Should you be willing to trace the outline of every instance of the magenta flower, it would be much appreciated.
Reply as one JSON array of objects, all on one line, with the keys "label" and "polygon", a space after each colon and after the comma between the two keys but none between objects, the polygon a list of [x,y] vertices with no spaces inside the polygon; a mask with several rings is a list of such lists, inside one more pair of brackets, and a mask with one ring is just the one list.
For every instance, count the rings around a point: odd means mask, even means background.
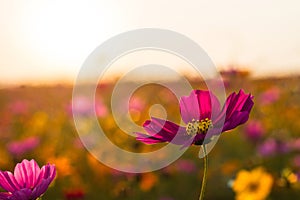
[{"label": "magenta flower", "polygon": [[56,170],[54,165],[47,164],[40,169],[38,165],[34,160],[29,161],[25,159],[22,162],[17,164],[14,170],[14,174],[8,171],[0,171],[0,187],[7,191],[0,193],[0,200],[34,200],[38,198],[45,193],[50,183],[52,182],[56,175]]},{"label": "magenta flower", "polygon": [[245,134],[247,138],[248,139],[253,142],[257,142],[262,137],[264,133],[264,129],[263,124],[259,121],[254,120],[249,122],[248,122],[245,129]]},{"label": "magenta flower", "polygon": [[149,144],[168,142],[179,145],[183,145],[185,147],[193,144],[196,145],[200,145],[209,140],[212,136],[220,134],[222,132],[230,130],[244,123],[248,120],[250,112],[254,104],[252,100],[253,96],[250,94],[245,94],[243,90],[240,90],[238,94],[234,93],[228,96],[225,104],[222,109],[219,101],[215,95],[208,91],[198,90],[193,90],[190,95],[181,97],[180,102],[180,111],[182,119],[186,125],[185,127],[176,124],[170,121],[165,121],[165,120],[153,117],[145,122],[143,126],[150,136],[142,133],[136,133],[137,135],[136,139],[144,143]]},{"label": "magenta flower", "polygon": [[181,160],[177,161],[176,165],[175,165],[178,170],[182,172],[190,173],[194,173],[197,169],[196,165],[195,164],[192,160]]},{"label": "magenta flower", "polygon": [[13,141],[7,144],[7,148],[9,152],[13,155],[17,157],[21,157],[22,155],[35,149],[40,143],[40,138],[36,136],[34,136],[18,141]]},{"label": "magenta flower", "polygon": [[257,147],[258,153],[262,156],[266,157],[269,156],[273,156],[279,154],[284,154],[289,152],[290,151],[290,147],[288,143],[284,141],[278,139],[270,138],[265,141]]}]

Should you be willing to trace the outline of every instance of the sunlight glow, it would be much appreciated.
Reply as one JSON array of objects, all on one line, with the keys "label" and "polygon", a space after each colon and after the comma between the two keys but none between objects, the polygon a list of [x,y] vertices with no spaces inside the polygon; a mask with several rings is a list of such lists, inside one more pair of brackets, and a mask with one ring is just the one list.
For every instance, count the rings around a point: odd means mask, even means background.
[{"label": "sunlight glow", "polygon": [[36,2],[30,6],[30,11],[27,10],[26,15],[24,14],[25,21],[24,25],[25,37],[28,41],[36,54],[43,57],[47,60],[51,57],[51,60],[55,60],[56,64],[63,65],[67,67],[77,66],[79,62],[82,63],[88,54],[99,44],[106,39],[112,28],[111,24],[115,24],[113,16],[115,17],[117,13],[110,14],[107,8],[110,5],[103,6],[103,1],[101,7],[95,0],[88,3],[83,1],[74,1],[68,0],[66,1],[52,1]]}]

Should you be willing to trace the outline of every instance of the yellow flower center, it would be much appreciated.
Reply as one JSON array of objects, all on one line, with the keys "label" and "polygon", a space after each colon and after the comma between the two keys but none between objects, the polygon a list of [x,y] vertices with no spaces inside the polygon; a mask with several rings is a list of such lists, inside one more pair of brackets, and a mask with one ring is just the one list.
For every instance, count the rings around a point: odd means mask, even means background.
[{"label": "yellow flower center", "polygon": [[259,189],[259,185],[256,183],[250,183],[249,185],[249,189],[251,192],[255,192]]},{"label": "yellow flower center", "polygon": [[193,119],[192,122],[189,122],[186,127],[187,136],[188,135],[189,135],[193,136],[197,134],[206,134],[208,130],[208,129],[212,127],[212,121],[210,119],[206,118],[203,121],[203,119],[199,121],[200,120],[197,120]]}]

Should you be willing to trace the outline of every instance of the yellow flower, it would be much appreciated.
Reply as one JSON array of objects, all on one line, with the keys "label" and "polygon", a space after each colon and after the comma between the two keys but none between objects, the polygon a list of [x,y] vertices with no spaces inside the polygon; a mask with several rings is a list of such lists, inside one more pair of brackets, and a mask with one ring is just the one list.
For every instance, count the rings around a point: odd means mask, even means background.
[{"label": "yellow flower", "polygon": [[268,173],[261,167],[257,167],[259,168],[256,168],[251,171],[242,170],[238,172],[236,179],[233,184],[233,190],[235,191],[236,195],[236,200],[263,200],[268,196],[271,191],[273,183],[273,177]]}]

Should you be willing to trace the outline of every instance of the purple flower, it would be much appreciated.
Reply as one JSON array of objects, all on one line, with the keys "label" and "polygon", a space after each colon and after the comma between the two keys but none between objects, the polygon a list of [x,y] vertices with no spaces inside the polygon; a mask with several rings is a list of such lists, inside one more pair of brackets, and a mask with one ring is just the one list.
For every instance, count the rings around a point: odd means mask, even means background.
[{"label": "purple flower", "polygon": [[258,152],[261,154],[259,155],[265,156],[269,156],[275,154],[277,150],[277,144],[275,140],[276,139],[269,139],[267,140],[259,146],[258,147]]},{"label": "purple flower", "polygon": [[191,173],[195,172],[197,168],[194,162],[190,160],[179,160],[178,162],[177,160],[176,166],[179,171],[182,171],[187,173]]},{"label": "purple flower", "polygon": [[38,165],[34,160],[29,161],[25,159],[20,163],[17,164],[14,170],[14,174],[8,171],[0,171],[0,187],[7,191],[0,193],[0,200],[34,200],[38,198],[45,193],[50,183],[52,182],[56,175],[56,170],[54,165],[47,164],[40,169]]},{"label": "purple flower", "polygon": [[17,157],[19,157],[28,152],[33,150],[34,149],[40,144],[40,140],[39,137],[35,137],[33,136],[20,141],[14,141],[7,144],[7,148],[9,152],[13,155]]},{"label": "purple flower", "polygon": [[271,156],[277,154],[281,154],[286,153],[290,151],[290,147],[289,147],[288,143],[287,143],[283,141],[272,138],[268,139],[263,143],[259,146],[258,147],[258,151],[261,156]]},{"label": "purple flower", "polygon": [[190,95],[181,97],[180,102],[180,111],[182,119],[186,125],[185,127],[181,126],[169,121],[153,117],[145,122],[143,126],[150,136],[142,133],[136,133],[137,135],[136,139],[144,143],[149,144],[168,142],[175,144],[182,145],[185,147],[193,144],[198,145],[202,145],[205,138],[210,139],[213,135],[217,135],[222,132],[230,130],[244,123],[248,120],[250,112],[253,106],[253,96],[250,94],[245,94],[243,90],[240,90],[238,94],[234,93],[229,95],[223,108],[221,109],[220,103],[216,96],[211,91],[193,90]]},{"label": "purple flower", "polygon": [[247,139],[252,140],[250,141],[256,142],[261,138],[264,133],[264,129],[262,123],[259,121],[250,121],[246,126],[245,131]]}]

